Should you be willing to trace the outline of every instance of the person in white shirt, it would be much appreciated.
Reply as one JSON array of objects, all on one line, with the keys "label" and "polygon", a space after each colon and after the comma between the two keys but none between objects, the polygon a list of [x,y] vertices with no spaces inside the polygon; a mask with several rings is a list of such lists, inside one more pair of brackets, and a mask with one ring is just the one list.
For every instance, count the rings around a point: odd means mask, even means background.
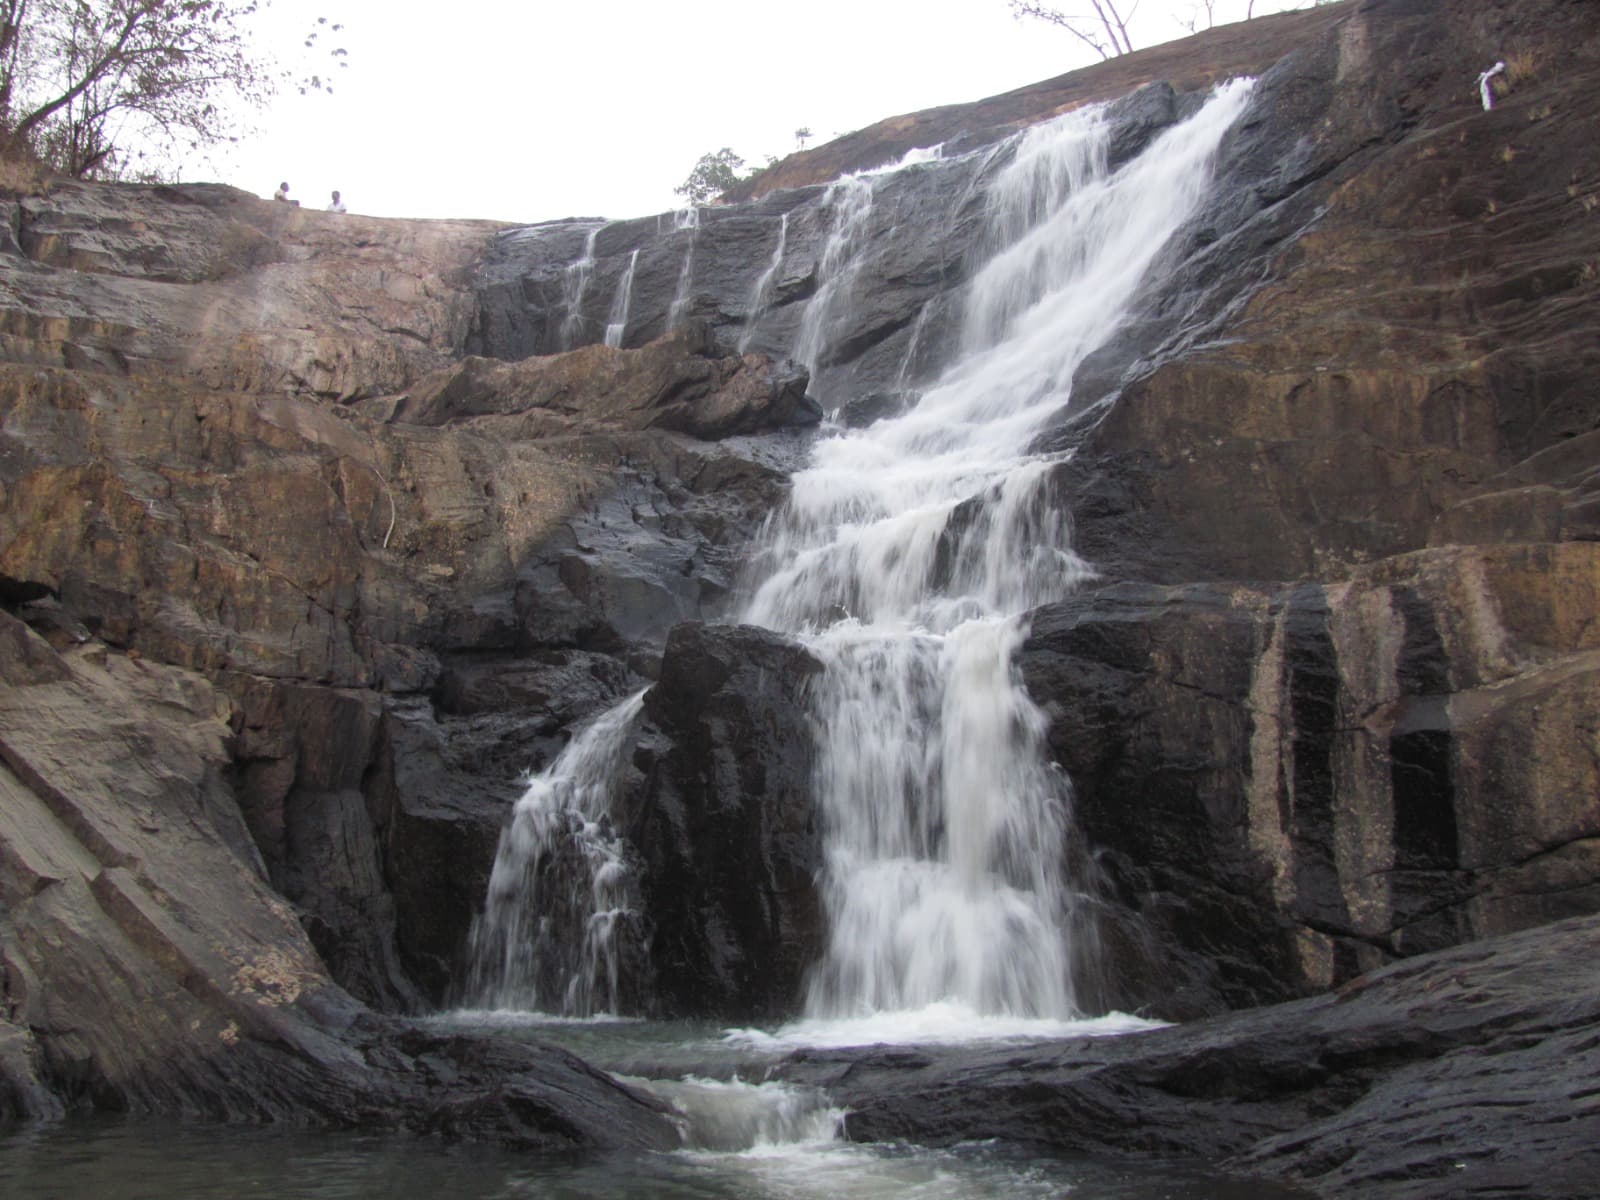
[{"label": "person in white shirt", "polygon": [[326,207],[326,211],[332,213],[347,213],[346,207],[342,201],[341,194],[337,189],[332,192],[331,203]]},{"label": "person in white shirt", "polygon": [[290,200],[289,195],[290,188],[289,184],[286,182],[281,182],[273,197],[275,201],[290,203],[298,203]]}]

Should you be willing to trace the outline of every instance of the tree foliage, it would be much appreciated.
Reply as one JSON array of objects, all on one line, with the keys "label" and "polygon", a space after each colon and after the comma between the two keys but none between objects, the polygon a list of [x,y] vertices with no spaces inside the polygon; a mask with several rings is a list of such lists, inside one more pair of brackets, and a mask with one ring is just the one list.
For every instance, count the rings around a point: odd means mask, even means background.
[{"label": "tree foliage", "polygon": [[[264,0],[0,0],[0,154],[13,155],[26,148],[62,171],[78,176],[116,176],[128,167],[127,156],[134,146],[158,159],[235,136],[240,112],[264,104],[290,76],[253,44],[249,29]],[[329,82],[317,73],[293,80],[302,89],[326,89]],[[340,29],[323,19],[305,42],[314,49],[320,32]],[[337,47],[329,56],[342,65],[346,51]]]},{"label": "tree foliage", "polygon": [[724,146],[719,152],[703,154],[685,181],[673,190],[695,204],[705,203],[717,197],[744,178],[740,173],[745,160],[730,148]]}]

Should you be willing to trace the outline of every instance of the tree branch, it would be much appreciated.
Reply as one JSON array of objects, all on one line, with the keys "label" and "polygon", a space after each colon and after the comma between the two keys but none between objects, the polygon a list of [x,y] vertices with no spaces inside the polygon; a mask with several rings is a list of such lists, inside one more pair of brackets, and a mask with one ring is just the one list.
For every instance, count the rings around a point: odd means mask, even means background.
[{"label": "tree branch", "polygon": [[129,12],[111,47],[93,64],[84,70],[80,78],[59,96],[36,109],[18,122],[11,131],[6,144],[8,150],[13,149],[44,121],[74,101],[119,62],[124,48],[141,22],[159,6],[158,0],[141,0]]}]

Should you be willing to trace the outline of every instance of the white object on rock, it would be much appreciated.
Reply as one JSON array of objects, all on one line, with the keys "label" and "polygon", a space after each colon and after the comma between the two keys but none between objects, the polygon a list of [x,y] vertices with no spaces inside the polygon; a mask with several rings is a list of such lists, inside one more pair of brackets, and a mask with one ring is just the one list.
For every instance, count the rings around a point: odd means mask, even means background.
[{"label": "white object on rock", "polygon": [[1493,108],[1493,92],[1491,87],[1490,80],[1497,75],[1503,74],[1506,70],[1506,64],[1502,61],[1498,61],[1492,68],[1480,74],[1478,81],[1483,108],[1486,112]]}]

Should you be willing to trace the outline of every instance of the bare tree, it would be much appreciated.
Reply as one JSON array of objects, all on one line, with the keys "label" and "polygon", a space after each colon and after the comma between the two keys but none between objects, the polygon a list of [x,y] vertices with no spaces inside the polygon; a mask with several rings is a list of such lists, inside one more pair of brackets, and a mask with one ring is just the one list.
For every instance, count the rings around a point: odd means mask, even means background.
[{"label": "bare tree", "polygon": [[1085,0],[1089,10],[1077,13],[1067,13],[1030,0],[1009,0],[1013,16],[1036,18],[1061,27],[1106,59],[1133,52],[1134,48],[1128,32],[1128,24],[1137,12],[1137,3],[1126,0]]},{"label": "bare tree", "polygon": [[[1192,34],[1213,28],[1217,24],[1216,11],[1219,0],[1200,0],[1190,5],[1190,14],[1188,18],[1174,17],[1178,24]],[[1242,16],[1236,19],[1246,21],[1253,19],[1255,0],[1246,0]],[[1314,0],[1319,4],[1329,0]]]},{"label": "bare tree", "polygon": [[1215,27],[1215,9],[1217,0],[1199,0],[1191,5],[1188,18],[1173,16],[1178,24],[1192,34]]},{"label": "bare tree", "polygon": [[[251,43],[248,26],[261,0],[0,0],[0,154],[13,155],[26,146],[59,168],[79,176],[114,173],[118,155],[134,142],[159,155],[225,140],[233,133],[238,111],[264,103],[289,76]],[[327,80],[311,73],[294,81],[302,88],[326,88]],[[305,44],[312,49],[321,30],[313,30]],[[343,47],[331,51],[333,60],[344,63]],[[323,19],[318,26],[337,31]]]}]

